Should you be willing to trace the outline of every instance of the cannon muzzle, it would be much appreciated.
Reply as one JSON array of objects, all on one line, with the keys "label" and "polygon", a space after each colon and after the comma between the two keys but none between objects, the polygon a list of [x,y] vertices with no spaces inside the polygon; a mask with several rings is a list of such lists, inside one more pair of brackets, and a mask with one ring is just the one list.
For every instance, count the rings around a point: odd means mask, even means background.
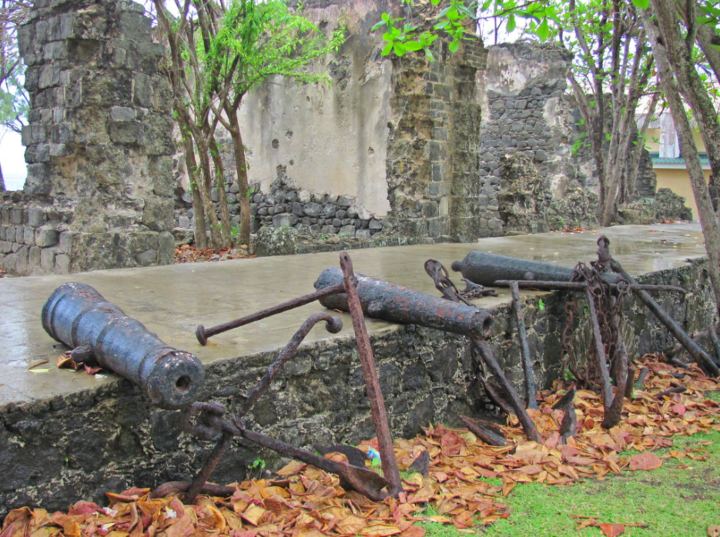
[{"label": "cannon muzzle", "polygon": [[122,310],[108,301],[93,287],[80,283],[66,283],[57,288],[42,308],[42,325],[51,337],[73,349],[81,347],[95,358],[99,365],[114,372],[140,386],[152,403],[163,408],[172,409],[182,408],[193,402],[204,379],[204,369],[197,357],[190,353],[170,347],[138,321],[124,314]]},{"label": "cannon muzzle", "polygon": [[[357,290],[364,313],[370,317],[403,324],[414,324],[464,335],[486,335],[492,324],[492,314],[486,310],[436,297],[384,281],[356,274],[358,283]],[[317,290],[335,285],[343,281],[342,271],[337,268],[328,268],[322,272],[314,285]],[[348,311],[346,292],[320,297],[321,304],[327,308]]]}]

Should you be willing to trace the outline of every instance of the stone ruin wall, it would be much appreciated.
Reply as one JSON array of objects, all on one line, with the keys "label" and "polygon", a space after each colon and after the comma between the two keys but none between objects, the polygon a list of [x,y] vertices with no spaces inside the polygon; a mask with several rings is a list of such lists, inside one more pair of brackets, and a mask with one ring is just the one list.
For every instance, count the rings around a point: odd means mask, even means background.
[{"label": "stone ruin wall", "polygon": [[[419,56],[388,59],[380,58],[377,36],[369,31],[385,4],[374,0],[356,1],[349,5],[331,0],[314,0],[306,5],[306,15],[320,23],[344,19],[350,34],[340,54],[328,62],[332,84],[303,86],[277,77],[249,95],[240,113],[244,125],[254,192],[251,205],[255,232],[291,228],[312,240],[299,251],[322,249],[327,238],[343,239],[342,247],[451,240],[472,241],[479,237],[560,228],[567,222],[581,222],[593,213],[592,196],[587,194],[592,166],[571,154],[570,146],[578,134],[565,80],[569,59],[556,49],[522,43],[485,48],[480,41],[466,42],[455,56],[438,46],[434,63]],[[191,240],[193,212],[186,179],[173,177],[173,148],[169,87],[157,70],[162,47],[152,42],[149,22],[139,5],[128,0],[41,0],[20,33],[21,50],[28,67],[26,85],[31,97],[30,125],[23,131],[29,174],[24,193],[0,194],[0,269],[19,274],[62,272],[168,263],[172,260],[173,237]],[[226,187],[233,221],[239,222],[239,200],[234,175],[228,172]]]},{"label": "stone ruin wall", "polygon": [[20,49],[27,66],[25,85],[31,100],[28,126],[22,131],[29,173],[23,193],[0,193],[0,268],[16,274],[63,273],[102,268],[142,266],[171,262],[174,248],[172,233],[175,184],[172,169],[173,145],[169,87],[157,70],[163,50],[150,39],[150,21],[139,4],[126,0],[36,0],[29,21],[19,30]]},{"label": "stone ruin wall", "polygon": [[[251,205],[255,232],[264,227],[289,227],[321,241],[331,235],[345,239],[344,246],[447,240],[468,240],[522,230],[528,232],[558,227],[560,220],[547,217],[549,203],[588,184],[587,166],[573,157],[569,147],[576,138],[576,117],[569,97],[565,95],[569,59],[557,49],[523,43],[485,48],[480,40],[465,42],[457,55],[437,47],[435,63],[420,56],[387,59],[379,56],[378,35],[368,32],[382,9],[379,2],[366,0],[348,5],[331,1],[309,2],[306,13],[316,22],[331,22],[343,17],[349,28],[348,41],[327,66],[333,84],[304,86],[277,78],[247,95],[240,113],[249,154],[250,180],[256,186]],[[542,205],[527,204],[511,184],[509,197],[502,187],[508,172],[517,171],[513,159],[530,160],[524,171],[541,184]],[[176,209],[178,236],[188,236],[192,226],[191,194],[185,191]],[[234,222],[239,222],[239,205],[232,166],[228,166],[227,191]],[[583,198],[554,208],[555,213],[562,212],[592,213],[592,205]],[[521,217],[508,219],[506,205]]]}]

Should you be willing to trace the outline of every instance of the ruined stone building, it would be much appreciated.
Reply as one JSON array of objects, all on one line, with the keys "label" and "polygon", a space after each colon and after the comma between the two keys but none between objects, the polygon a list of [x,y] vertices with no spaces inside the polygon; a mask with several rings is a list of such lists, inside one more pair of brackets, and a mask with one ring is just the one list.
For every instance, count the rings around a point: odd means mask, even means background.
[{"label": "ruined stone building", "polygon": [[[382,58],[379,52],[380,36],[369,31],[383,9],[383,2],[319,0],[306,3],[306,15],[317,22],[345,21],[349,38],[338,55],[327,62],[333,84],[304,86],[277,77],[247,96],[241,111],[254,191],[252,207],[254,227],[264,242],[263,229],[290,228],[321,243],[329,238],[341,238],[345,247],[425,241],[472,241],[478,237],[545,230],[594,219],[589,167],[570,153],[577,120],[565,88],[569,58],[560,50],[523,43],[485,48],[479,39],[466,41],[455,56],[438,47],[436,62],[427,62],[424,57]],[[130,0],[39,0],[20,32],[20,49],[27,65],[26,85],[31,98],[29,125],[23,134],[29,173],[24,192],[0,196],[0,267],[21,274],[73,271],[170,263],[174,247],[173,234],[192,229],[193,212],[181,169],[174,168],[170,90],[158,67],[163,48],[151,38],[151,24],[140,5]],[[239,208],[234,178],[229,175],[227,189],[231,212]]]},{"label": "ruined stone building", "polygon": [[[341,52],[327,66],[333,82],[330,86],[305,85],[277,78],[246,97],[241,110],[250,165],[250,179],[257,184],[253,204],[255,226],[291,226],[308,235],[336,235],[376,244],[430,240],[471,241],[479,237],[504,234],[510,231],[541,231],[562,226],[565,217],[573,221],[594,220],[592,204],[585,189],[591,175],[588,166],[571,154],[571,146],[577,135],[572,99],[566,93],[566,74],[570,60],[561,50],[524,43],[485,48],[480,40],[466,41],[456,55],[438,49],[436,62],[429,62],[423,57],[381,58],[378,35],[369,30],[380,17],[382,1],[340,2],[320,0],[307,3],[306,14],[315,21],[346,21],[349,37]],[[181,226],[191,228],[188,212],[179,211]],[[237,211],[236,191],[228,190],[231,208]],[[575,202],[572,207],[566,202],[568,193]],[[228,176],[229,189],[235,180]]]}]

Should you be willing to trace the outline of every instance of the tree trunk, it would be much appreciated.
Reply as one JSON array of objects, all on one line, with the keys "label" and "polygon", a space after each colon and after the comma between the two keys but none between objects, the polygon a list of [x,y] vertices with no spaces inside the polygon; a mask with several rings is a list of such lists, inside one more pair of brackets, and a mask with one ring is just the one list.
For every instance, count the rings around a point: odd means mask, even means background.
[{"label": "tree trunk", "polygon": [[[678,30],[682,23],[674,2],[653,2],[653,10],[656,17],[659,33],[662,38],[668,62],[678,82],[677,88],[692,109],[694,117],[698,124],[701,136],[705,145],[711,169],[710,180],[711,199],[715,211],[719,210],[720,170],[720,124],[716,110],[706,88],[700,78],[687,43]],[[696,26],[694,7],[690,6],[683,10],[683,18]],[[694,46],[694,40],[689,46]]]},{"label": "tree trunk", "polygon": [[226,185],[225,178],[224,167],[215,136],[216,135],[212,134],[208,136],[210,153],[213,162],[215,173],[215,188],[217,189],[218,201],[218,205],[220,210],[221,228],[221,234],[223,243],[229,247],[232,243],[231,226],[226,192],[225,189]]},{"label": "tree trunk", "polygon": [[194,153],[194,147],[191,137],[186,134],[182,135],[187,170],[193,199],[194,223],[194,241],[196,248],[203,249],[207,248],[207,233],[205,211],[198,187],[197,166]]},{"label": "tree trunk", "polygon": [[5,192],[6,190],[3,173],[2,169],[2,165],[0,163],[0,192]]},{"label": "tree trunk", "polygon": [[[720,38],[715,33],[711,24],[702,24],[695,21],[691,21],[696,27],[696,41],[703,52],[716,78],[716,83],[720,85],[720,48],[718,48],[718,41]],[[687,6],[684,0],[676,0],[676,9],[684,19],[686,26],[690,21]]]},{"label": "tree trunk", "polygon": [[720,49],[717,49],[718,45],[713,43],[716,38],[712,28],[706,24],[700,24],[697,30],[697,42],[704,53],[716,78],[716,84],[720,84]]},{"label": "tree trunk", "polygon": [[212,177],[209,160],[209,149],[203,132],[198,130],[193,130],[193,137],[198,148],[198,156],[200,163],[200,167],[202,174],[202,179],[197,182],[198,189],[204,208],[206,219],[210,232],[210,240],[212,248],[219,248],[223,247],[222,238],[220,232],[220,224],[218,220],[212,200],[211,192],[212,186]]},{"label": "tree trunk", "polygon": [[[665,36],[650,18],[650,13],[642,10],[643,23],[650,39],[657,66],[659,79],[669,106],[680,141],[694,196],[703,233],[708,260],[708,271],[716,302],[716,308],[720,307],[720,227],[712,205],[692,133],[691,126],[681,99],[678,87],[682,82],[674,77],[665,44],[667,39],[674,36]],[[652,0],[652,9],[656,12],[663,9],[662,2]]]},{"label": "tree trunk", "polygon": [[227,106],[225,110],[231,128],[230,132],[233,144],[236,169],[237,183],[239,190],[238,194],[240,203],[240,227],[238,241],[242,244],[249,244],[250,240],[251,222],[250,194],[249,190],[247,161],[239,123],[237,116],[237,111]]}]

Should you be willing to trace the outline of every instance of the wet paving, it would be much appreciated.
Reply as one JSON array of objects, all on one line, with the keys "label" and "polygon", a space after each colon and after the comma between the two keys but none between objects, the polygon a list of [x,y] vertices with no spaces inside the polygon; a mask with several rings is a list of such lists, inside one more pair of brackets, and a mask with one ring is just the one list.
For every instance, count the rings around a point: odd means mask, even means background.
[{"label": "wet paving", "polygon": [[[109,300],[140,321],[170,345],[193,352],[205,363],[278,349],[284,345],[309,314],[324,309],[317,302],[214,337],[206,347],[200,346],[193,333],[198,323],[209,326],[240,317],[314,290],[313,283],[323,269],[338,265],[338,252],[323,253],[130,269],[107,270],[61,276],[46,276],[0,279],[0,404],[27,402],[96,387],[110,381],[110,375],[92,376],[55,368],[55,360],[65,349],[46,334],[40,323],[40,309],[54,289],[66,281],[78,281],[92,285]],[[437,294],[422,265],[427,258],[435,258],[449,268],[452,261],[461,259],[472,249],[535,260],[571,267],[577,262],[595,259],[596,239],[602,232],[611,239],[611,251],[630,273],[637,275],[682,266],[688,259],[704,256],[703,238],[698,226],[691,223],[647,226],[622,226],[579,233],[551,233],[480,239],[477,243],[405,246],[354,250],[350,252],[356,272],[430,293]],[[345,327],[340,334],[332,335],[319,326],[306,338],[306,342],[353,336],[349,316],[345,316]],[[488,307],[509,301],[509,292],[501,289],[497,298],[489,297],[475,301],[479,306]],[[394,329],[392,324],[368,320],[370,334]],[[49,362],[29,368],[44,359]],[[460,279],[450,274],[459,285]]]}]

